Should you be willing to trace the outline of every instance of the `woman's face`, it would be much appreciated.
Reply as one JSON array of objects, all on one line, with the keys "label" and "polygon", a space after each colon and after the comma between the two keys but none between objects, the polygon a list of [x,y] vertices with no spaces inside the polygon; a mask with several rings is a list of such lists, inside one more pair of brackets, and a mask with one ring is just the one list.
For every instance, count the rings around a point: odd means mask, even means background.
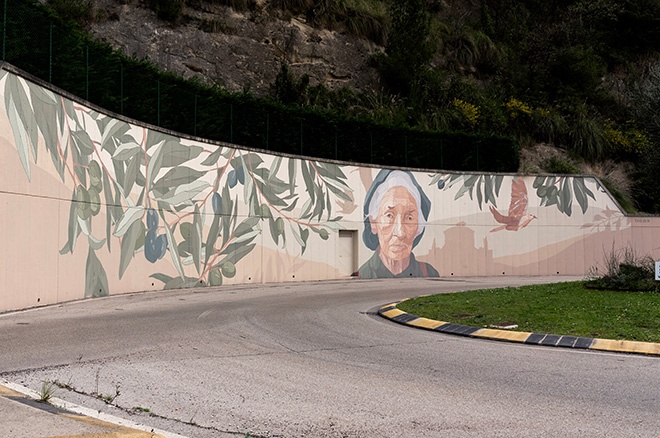
[{"label": "woman's face", "polygon": [[386,192],[381,202],[376,220],[370,219],[372,233],[378,236],[381,255],[391,260],[401,260],[410,256],[415,238],[418,234],[418,210],[417,205],[413,197],[406,188],[398,186],[390,189]]}]

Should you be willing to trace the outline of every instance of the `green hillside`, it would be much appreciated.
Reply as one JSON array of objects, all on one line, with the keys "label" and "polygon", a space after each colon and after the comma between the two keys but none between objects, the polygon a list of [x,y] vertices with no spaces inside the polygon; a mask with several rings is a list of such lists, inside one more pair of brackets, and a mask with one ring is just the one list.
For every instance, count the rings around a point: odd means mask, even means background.
[{"label": "green hillside", "polygon": [[[627,209],[660,214],[660,130],[660,64],[657,58],[660,38],[660,0],[497,0],[463,1],[407,0],[394,2],[370,0],[275,0],[260,2],[253,0],[163,0],[150,3],[159,16],[174,26],[186,20],[186,5],[212,3],[228,5],[239,11],[257,10],[281,19],[302,16],[309,24],[371,40],[384,48],[370,60],[380,73],[384,87],[382,93],[361,92],[345,89],[331,91],[322,85],[311,86],[307,77],[295,77],[284,64],[272,87],[270,99],[256,99],[247,92],[239,96],[224,92],[229,101],[251,101],[283,111],[295,111],[331,120],[329,127],[356,120],[401,131],[399,144],[379,150],[376,155],[392,154],[391,149],[407,142],[408,133],[429,132],[430,140],[417,143],[417,151],[440,147],[435,133],[459,131],[483,139],[513,137],[520,146],[522,153],[543,142],[563,153],[538,162],[523,162],[520,170],[525,173],[590,171],[599,175]],[[92,0],[49,0],[50,5],[62,16],[76,20],[80,28],[99,17]],[[166,126],[151,105],[141,115],[127,110],[127,115]],[[502,147],[503,161],[512,162],[507,142],[483,140],[494,148]],[[151,64],[134,59],[132,64],[125,61],[121,68],[156,70]],[[481,162],[472,159],[470,166],[486,170],[484,150],[492,158],[498,151],[481,148]],[[125,101],[114,94],[101,103],[113,110]],[[184,85],[201,96],[206,94],[198,83]],[[198,135],[214,137],[195,124]],[[323,150],[333,150],[332,140]],[[445,148],[456,148],[450,141]],[[361,125],[350,128],[360,132]]]}]

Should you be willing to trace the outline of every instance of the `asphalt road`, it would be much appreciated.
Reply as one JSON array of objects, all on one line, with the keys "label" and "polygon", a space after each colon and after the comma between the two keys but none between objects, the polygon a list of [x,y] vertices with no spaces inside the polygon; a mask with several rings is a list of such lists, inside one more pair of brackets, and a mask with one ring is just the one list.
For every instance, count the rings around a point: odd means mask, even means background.
[{"label": "asphalt road", "polygon": [[[191,437],[255,436],[308,437],[528,437],[569,436],[656,437],[660,432],[660,358],[534,346],[459,337],[405,327],[374,316],[377,307],[405,297],[449,291],[562,280],[558,277],[469,278],[318,282],[143,293],[89,300],[0,316],[0,377],[39,390],[43,381],[57,381],[73,390],[59,389],[56,397]],[[114,399],[110,406],[99,398]]]}]

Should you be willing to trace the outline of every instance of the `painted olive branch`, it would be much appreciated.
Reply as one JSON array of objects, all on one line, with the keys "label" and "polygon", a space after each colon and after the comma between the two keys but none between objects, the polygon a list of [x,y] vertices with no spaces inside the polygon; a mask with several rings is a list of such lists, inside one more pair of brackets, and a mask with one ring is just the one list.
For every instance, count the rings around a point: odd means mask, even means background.
[{"label": "painted olive branch", "polygon": [[271,208],[275,210],[280,216],[291,222],[293,222],[299,225],[303,225],[309,227],[317,227],[322,225],[319,223],[303,222],[289,216],[284,213],[270,202],[260,189],[256,181],[252,167],[250,156],[250,152],[248,152],[248,161],[250,165],[250,175],[257,190],[260,198],[260,200],[265,200]]},{"label": "painted olive branch", "polygon": [[151,207],[151,199],[149,193],[148,183],[149,179],[148,170],[148,157],[146,144],[147,136],[146,128],[143,127],[143,136],[142,143],[140,147],[144,149],[145,169],[145,193],[146,203],[150,209]]},{"label": "painted olive branch", "polygon": [[[82,184],[75,174],[70,168],[67,160],[64,155],[59,137],[59,135],[57,141],[59,155],[72,178],[73,182],[77,186]],[[72,143],[71,134],[71,130],[69,124],[63,97],[61,97],[62,111],[64,112],[68,136],[68,141],[70,146]],[[77,164],[73,160],[73,152],[71,155],[74,166]]]},{"label": "painted olive branch", "polygon": [[111,181],[116,185],[116,181],[113,177],[109,170],[106,166],[98,150],[97,145],[101,146],[100,142],[95,142],[97,141],[92,140],[92,146],[97,157],[106,174],[110,180]]}]

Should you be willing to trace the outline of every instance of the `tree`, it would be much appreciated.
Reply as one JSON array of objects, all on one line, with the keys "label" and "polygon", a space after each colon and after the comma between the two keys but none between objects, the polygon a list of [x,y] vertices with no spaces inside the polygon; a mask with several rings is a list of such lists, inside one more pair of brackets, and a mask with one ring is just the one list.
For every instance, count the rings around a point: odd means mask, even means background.
[{"label": "tree", "polygon": [[434,53],[434,48],[429,40],[430,26],[430,16],[426,8],[426,0],[404,0],[393,2],[390,11],[392,19],[392,28],[388,36],[387,46],[384,55],[377,56],[375,60],[384,81],[392,92],[406,96],[410,94],[411,88],[416,81],[425,74],[429,67],[431,59]]}]

